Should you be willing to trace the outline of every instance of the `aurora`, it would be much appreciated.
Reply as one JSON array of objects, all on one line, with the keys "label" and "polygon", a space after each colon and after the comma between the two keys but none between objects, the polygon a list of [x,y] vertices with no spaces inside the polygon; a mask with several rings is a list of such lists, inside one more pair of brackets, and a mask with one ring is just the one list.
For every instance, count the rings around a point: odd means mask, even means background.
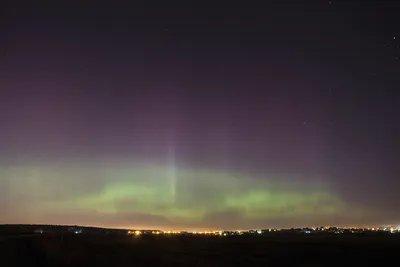
[{"label": "aurora", "polygon": [[350,211],[350,207],[340,197],[329,191],[329,187],[321,183],[293,183],[293,176],[285,180],[281,174],[278,179],[273,174],[262,177],[249,177],[243,171],[232,172],[202,169],[182,168],[165,164],[115,164],[105,163],[101,164],[75,163],[58,165],[53,163],[51,164],[15,166],[1,169],[1,177],[8,177],[6,186],[14,195],[13,199],[25,208],[21,210],[20,216],[29,215],[29,223],[42,223],[45,216],[53,215],[74,224],[90,224],[97,220],[107,226],[120,227],[151,227],[166,228],[170,227],[193,228],[209,227],[220,228],[229,228],[233,226],[229,219],[217,220],[222,213],[224,217],[235,216],[235,223],[245,223],[249,227],[268,225],[279,220],[296,221],[306,218],[316,218],[329,219],[333,215]]}]

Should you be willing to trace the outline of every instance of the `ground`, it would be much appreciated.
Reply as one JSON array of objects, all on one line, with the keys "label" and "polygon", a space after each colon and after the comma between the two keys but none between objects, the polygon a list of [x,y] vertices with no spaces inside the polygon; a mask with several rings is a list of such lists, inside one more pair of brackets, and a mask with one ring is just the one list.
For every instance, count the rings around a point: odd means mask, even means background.
[{"label": "ground", "polygon": [[0,242],[2,266],[138,266],[302,266],[381,266],[395,263],[400,246],[400,236],[396,235],[368,236],[348,236],[344,235],[328,236],[313,236],[289,234],[265,237],[253,236],[220,237],[178,236],[143,236],[77,235],[42,235],[7,237]]}]

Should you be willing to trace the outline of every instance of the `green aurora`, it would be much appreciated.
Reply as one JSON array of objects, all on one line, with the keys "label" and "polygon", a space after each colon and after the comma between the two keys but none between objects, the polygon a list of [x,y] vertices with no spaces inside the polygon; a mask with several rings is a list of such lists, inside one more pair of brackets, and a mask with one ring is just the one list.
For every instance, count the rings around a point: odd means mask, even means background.
[{"label": "green aurora", "polygon": [[[245,173],[179,168],[175,166],[142,164],[133,166],[104,164],[95,165],[74,164],[55,166],[37,166],[11,167],[1,170],[1,176],[8,176],[8,188],[15,199],[19,198],[20,206],[29,211],[25,213],[33,223],[40,222],[49,216],[57,216],[62,218],[68,214],[69,220],[75,224],[83,224],[87,223],[99,225],[110,224],[116,227],[147,227],[170,227],[197,228],[201,227],[230,228],[239,224],[248,227],[266,225],[278,221],[296,222],[308,218],[318,218],[327,219],[352,210],[342,199],[330,192],[328,186],[315,182],[306,183],[302,182],[294,183],[292,178],[285,179],[281,174],[281,178],[255,176],[249,177]],[[227,219],[219,220],[220,214],[229,214]],[[96,219],[92,219],[89,215],[81,214],[96,214]],[[113,218],[112,223],[107,219],[102,222],[102,218]],[[135,215],[142,220],[135,219]]]}]

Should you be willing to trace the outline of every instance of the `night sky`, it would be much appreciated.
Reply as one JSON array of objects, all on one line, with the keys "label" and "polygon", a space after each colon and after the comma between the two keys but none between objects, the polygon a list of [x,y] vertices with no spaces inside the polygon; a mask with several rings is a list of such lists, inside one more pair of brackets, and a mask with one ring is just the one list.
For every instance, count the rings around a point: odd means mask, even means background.
[{"label": "night sky", "polygon": [[0,24],[0,223],[74,224],[113,227],[130,227],[171,229],[299,227],[307,225],[364,225],[400,223],[399,195],[400,177],[399,133],[400,67],[400,4],[396,1],[264,1],[263,5],[240,6],[229,2],[216,2],[213,6],[195,5],[187,1],[186,6],[144,4],[140,0],[118,6],[104,5],[73,7],[52,0],[36,6],[8,6],[1,9]]}]

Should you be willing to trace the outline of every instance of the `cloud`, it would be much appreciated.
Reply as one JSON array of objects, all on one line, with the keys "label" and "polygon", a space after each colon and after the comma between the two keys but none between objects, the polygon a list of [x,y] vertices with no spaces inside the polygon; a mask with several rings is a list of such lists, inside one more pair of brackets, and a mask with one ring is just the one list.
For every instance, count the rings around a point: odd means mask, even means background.
[{"label": "cloud", "polygon": [[246,221],[245,214],[238,209],[227,209],[229,210],[211,212],[206,214],[198,224],[198,226],[209,227],[224,228],[222,229],[231,228],[238,228],[242,227],[247,224]]},{"label": "cloud", "polygon": [[173,226],[173,223],[165,217],[161,215],[150,214],[142,213],[129,213],[127,214],[118,214],[117,216],[122,220],[117,223],[119,223],[123,222],[124,225],[139,225],[151,227],[162,226]]}]

